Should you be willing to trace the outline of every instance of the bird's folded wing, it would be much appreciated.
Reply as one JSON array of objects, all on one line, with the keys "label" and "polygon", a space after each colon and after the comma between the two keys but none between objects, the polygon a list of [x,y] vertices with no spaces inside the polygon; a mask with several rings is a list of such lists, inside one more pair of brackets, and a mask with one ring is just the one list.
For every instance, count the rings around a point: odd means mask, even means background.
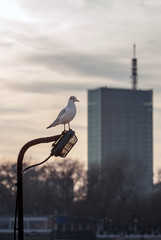
[{"label": "bird's folded wing", "polygon": [[56,121],[61,119],[64,114],[65,114],[66,110],[66,108],[64,108],[64,110],[63,108],[57,117]]}]

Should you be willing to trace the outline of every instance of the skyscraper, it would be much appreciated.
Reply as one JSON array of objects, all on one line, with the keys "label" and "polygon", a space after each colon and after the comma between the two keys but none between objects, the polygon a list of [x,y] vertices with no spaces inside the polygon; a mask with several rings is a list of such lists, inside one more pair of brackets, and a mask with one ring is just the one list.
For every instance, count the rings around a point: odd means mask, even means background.
[{"label": "skyscraper", "polygon": [[152,90],[139,90],[104,88],[99,88],[97,89],[88,91],[88,168],[90,169],[93,164],[97,164],[101,166],[110,159],[122,154],[127,156],[129,159],[131,168],[139,168],[143,170],[143,176],[140,183],[145,194],[146,193],[152,193],[153,155],[153,137],[152,135],[153,129],[152,110],[153,112],[152,99]]}]

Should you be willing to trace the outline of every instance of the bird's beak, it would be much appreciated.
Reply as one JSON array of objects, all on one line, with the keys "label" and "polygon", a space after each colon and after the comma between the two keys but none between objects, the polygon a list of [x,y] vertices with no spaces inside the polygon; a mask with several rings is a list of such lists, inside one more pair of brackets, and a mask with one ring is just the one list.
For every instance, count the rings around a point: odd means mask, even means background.
[{"label": "bird's beak", "polygon": [[80,102],[77,98],[75,101]]}]

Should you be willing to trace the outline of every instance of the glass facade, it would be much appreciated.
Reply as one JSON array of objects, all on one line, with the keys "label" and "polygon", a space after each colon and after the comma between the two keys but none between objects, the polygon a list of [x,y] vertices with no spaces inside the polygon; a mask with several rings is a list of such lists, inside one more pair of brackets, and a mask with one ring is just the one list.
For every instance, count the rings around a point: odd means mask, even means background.
[{"label": "glass facade", "polygon": [[131,169],[142,168],[144,173],[141,183],[140,183],[146,192],[152,192],[152,174],[153,150],[152,152],[153,145],[152,112],[153,109],[152,104],[152,90],[145,91],[141,90],[116,89],[106,88],[100,88],[98,89],[88,91],[88,165],[89,169],[93,164],[100,164],[101,167],[105,161],[106,162],[113,158],[122,154],[123,154],[129,157]]},{"label": "glass facade", "polygon": [[88,143],[88,151],[90,156],[88,159],[88,161],[89,165],[98,164],[100,165],[102,160],[102,150],[101,143],[102,145],[101,136],[102,138],[101,129],[102,129],[101,118],[102,113],[101,112],[101,90],[99,89],[95,91],[90,91],[90,94],[88,94],[88,136],[88,140],[90,143],[91,144]]}]

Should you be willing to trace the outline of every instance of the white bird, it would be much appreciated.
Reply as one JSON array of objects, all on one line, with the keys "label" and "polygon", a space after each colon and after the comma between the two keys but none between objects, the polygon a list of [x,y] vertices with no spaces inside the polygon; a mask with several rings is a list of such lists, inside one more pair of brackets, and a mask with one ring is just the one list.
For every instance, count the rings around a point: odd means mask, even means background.
[{"label": "white bird", "polygon": [[79,102],[79,101],[75,96],[71,96],[68,101],[68,105],[63,109],[61,111],[54,122],[46,128],[49,128],[54,127],[60,124],[64,124],[64,132],[65,130],[65,124],[68,124],[70,130],[70,126],[69,122],[72,121],[76,114],[76,107],[75,102]]}]

